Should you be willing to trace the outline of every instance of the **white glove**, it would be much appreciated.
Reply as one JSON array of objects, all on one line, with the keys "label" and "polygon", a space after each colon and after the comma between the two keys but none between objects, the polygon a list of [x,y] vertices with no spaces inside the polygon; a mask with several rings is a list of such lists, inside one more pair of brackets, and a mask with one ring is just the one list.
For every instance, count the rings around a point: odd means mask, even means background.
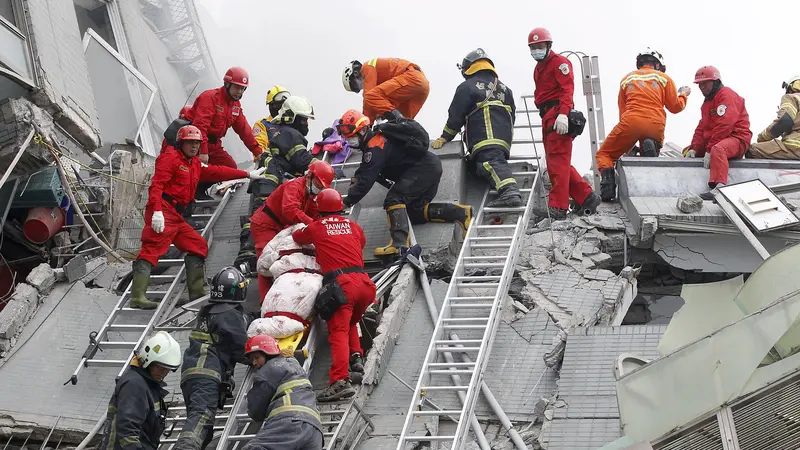
[{"label": "white glove", "polygon": [[691,92],[691,88],[688,86],[683,86],[678,89],[678,94],[681,95],[681,94],[687,97],[689,96]]},{"label": "white glove", "polygon": [[208,164],[209,158],[208,154],[200,154],[199,156],[201,163],[203,163]]},{"label": "white glove", "polygon": [[164,216],[162,211],[154,211],[152,217],[151,222],[151,226],[156,233],[160,233],[164,231],[165,227],[165,223]]},{"label": "white glove", "polygon": [[264,178],[262,174],[266,171],[266,167],[261,167],[261,168],[254,170],[248,172],[248,178],[252,180],[258,179],[262,179]]},{"label": "white glove", "polygon": [[710,169],[710,164],[711,158],[710,151],[707,151],[704,156],[703,159],[703,165],[705,169]]},{"label": "white glove", "polygon": [[559,135],[563,135],[567,134],[568,130],[568,120],[567,115],[563,114],[559,114],[556,119],[555,124],[555,130]]},{"label": "white glove", "polygon": [[687,158],[695,158],[696,156],[696,151],[692,149],[686,153],[684,157]]}]

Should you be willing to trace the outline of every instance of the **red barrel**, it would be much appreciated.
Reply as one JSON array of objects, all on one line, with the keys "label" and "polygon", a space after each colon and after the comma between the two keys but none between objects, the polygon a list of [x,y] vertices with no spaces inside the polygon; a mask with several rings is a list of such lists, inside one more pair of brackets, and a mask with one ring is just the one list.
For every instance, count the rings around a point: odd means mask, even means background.
[{"label": "red barrel", "polygon": [[42,244],[46,242],[62,229],[65,223],[65,212],[59,207],[38,207],[29,210],[23,229],[25,237],[30,241],[36,244]]}]

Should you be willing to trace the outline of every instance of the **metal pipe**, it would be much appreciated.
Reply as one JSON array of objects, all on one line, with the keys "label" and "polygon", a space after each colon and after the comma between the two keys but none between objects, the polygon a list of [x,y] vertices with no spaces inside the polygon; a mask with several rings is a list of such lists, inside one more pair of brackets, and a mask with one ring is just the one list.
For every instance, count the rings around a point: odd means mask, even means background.
[{"label": "metal pipe", "polygon": [[50,430],[49,433],[46,438],[42,443],[40,447],[40,450],[44,450],[56,427],[61,418],[61,414],[59,414],[56,420]]},{"label": "metal pipe", "polygon": [[5,183],[10,176],[14,168],[25,152],[31,141],[36,131],[33,127],[18,151],[15,157],[12,161],[0,180],[0,188]]},{"label": "metal pipe", "polygon": [[[414,388],[406,382],[391,370],[386,371],[399,382],[407,388],[413,392],[414,392]],[[436,403],[424,396],[423,401],[428,403],[430,406],[439,411],[444,411],[444,408],[439,407]],[[459,419],[449,415],[445,416],[449,418],[455,423],[458,423]]]},{"label": "metal pipe", "polygon": [[76,450],[84,450],[86,447],[97,434],[104,425],[107,417],[107,410],[104,410],[102,416],[91,430],[75,449]]},{"label": "metal pipe", "polygon": [[739,216],[737,212],[730,203],[719,190],[715,190],[714,197],[719,206],[747,240],[759,255],[761,258],[765,260],[770,257],[770,254]]}]

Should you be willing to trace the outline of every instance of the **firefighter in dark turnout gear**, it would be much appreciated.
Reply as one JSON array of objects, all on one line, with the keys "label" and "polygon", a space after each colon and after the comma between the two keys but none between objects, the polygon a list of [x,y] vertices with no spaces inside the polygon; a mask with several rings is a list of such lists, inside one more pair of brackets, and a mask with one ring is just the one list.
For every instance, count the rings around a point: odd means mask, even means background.
[{"label": "firefighter in dark turnout gear", "polygon": [[322,426],[312,386],[305,372],[296,359],[291,356],[282,356],[276,339],[267,335],[256,335],[248,340],[246,346],[246,354],[257,371],[252,386],[247,395],[247,408],[249,417],[256,422],[264,422],[257,434],[246,446],[245,450],[321,450],[323,446]]},{"label": "firefighter in dark turnout gear", "polygon": [[244,347],[247,340],[246,323],[241,305],[246,298],[248,280],[234,267],[225,267],[212,278],[209,303],[200,309],[197,318],[197,324],[190,335],[189,346],[184,353],[181,378],[181,387],[187,410],[186,421],[175,445],[175,450],[195,450],[204,449],[212,439],[216,411],[233,392],[233,373],[236,362],[247,363],[244,357]]},{"label": "firefighter in dark turnout gear", "polygon": [[359,202],[370,190],[376,181],[389,188],[383,204],[388,216],[391,240],[386,246],[377,248],[374,252],[376,256],[389,256],[398,254],[401,247],[410,247],[409,234],[409,220],[414,224],[429,222],[439,222],[458,223],[465,234],[473,217],[472,207],[455,203],[431,203],[437,193],[442,173],[441,160],[427,149],[422,152],[413,151],[385,137],[381,131],[375,132],[370,128],[368,118],[356,110],[347,110],[337,125],[337,132],[347,140],[351,147],[362,151],[362,162],[356,171],[344,202],[347,207]]},{"label": "firefighter in dark turnout gear", "polygon": [[507,162],[509,157],[515,119],[515,107],[512,91],[498,79],[493,62],[483,50],[479,48],[468,53],[459,67],[465,79],[458,87],[448,112],[448,119],[441,136],[431,143],[432,148],[439,149],[447,142],[453,140],[462,127],[465,127],[464,138],[468,151],[467,159],[472,170],[498,191],[498,197],[489,203],[489,207],[516,207],[522,204],[521,194]]},{"label": "firefighter in dark turnout gear", "polygon": [[181,360],[179,344],[166,332],[160,331],[148,340],[131,363],[131,367],[117,380],[115,389],[109,403],[102,441],[98,448],[102,450],[156,450],[159,446],[161,436],[165,428],[165,421],[167,414],[167,405],[163,398],[167,393],[163,380],[169,372],[177,370]]}]

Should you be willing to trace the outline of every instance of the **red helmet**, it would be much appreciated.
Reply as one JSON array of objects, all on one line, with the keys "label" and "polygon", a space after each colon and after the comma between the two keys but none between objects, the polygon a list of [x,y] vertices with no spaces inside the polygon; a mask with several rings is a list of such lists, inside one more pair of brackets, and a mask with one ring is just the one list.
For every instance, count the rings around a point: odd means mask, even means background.
[{"label": "red helmet", "polygon": [[188,106],[184,106],[180,111],[179,115],[179,119],[185,119],[188,114],[192,109],[193,105],[186,105]]},{"label": "red helmet", "polygon": [[223,79],[224,83],[230,83],[238,85],[245,87],[249,87],[249,76],[247,72],[243,68],[239,67],[231,67],[226,73]]},{"label": "red helmet", "polygon": [[282,354],[277,341],[274,337],[267,335],[257,335],[247,340],[245,347],[245,356],[254,352],[261,352],[268,356],[272,356]]},{"label": "red helmet", "polygon": [[322,161],[315,161],[309,165],[307,173],[311,176],[319,179],[323,186],[323,188],[330,188],[332,182],[335,176],[334,171],[331,165],[326,162]]},{"label": "red helmet", "polygon": [[352,109],[347,111],[346,111],[339,121],[336,127],[338,132],[341,137],[346,138],[353,136],[366,127],[370,126],[370,120],[360,112],[357,110]]},{"label": "red helmet", "polygon": [[344,205],[342,197],[340,193],[334,189],[326,188],[321,191],[316,197],[315,201],[318,207],[318,211],[322,213],[335,213],[344,210]]},{"label": "red helmet", "polygon": [[176,137],[176,141],[179,143],[185,140],[202,141],[203,137],[201,131],[196,127],[192,125],[187,125],[180,128],[177,133]]},{"label": "red helmet", "polygon": [[528,39],[528,45],[541,42],[553,42],[550,32],[545,28],[541,27],[537,27],[532,30],[529,34]]},{"label": "red helmet", "polygon": [[697,70],[695,76],[694,83],[699,83],[704,81],[719,80],[720,76],[719,70],[712,66],[704,66]]}]

